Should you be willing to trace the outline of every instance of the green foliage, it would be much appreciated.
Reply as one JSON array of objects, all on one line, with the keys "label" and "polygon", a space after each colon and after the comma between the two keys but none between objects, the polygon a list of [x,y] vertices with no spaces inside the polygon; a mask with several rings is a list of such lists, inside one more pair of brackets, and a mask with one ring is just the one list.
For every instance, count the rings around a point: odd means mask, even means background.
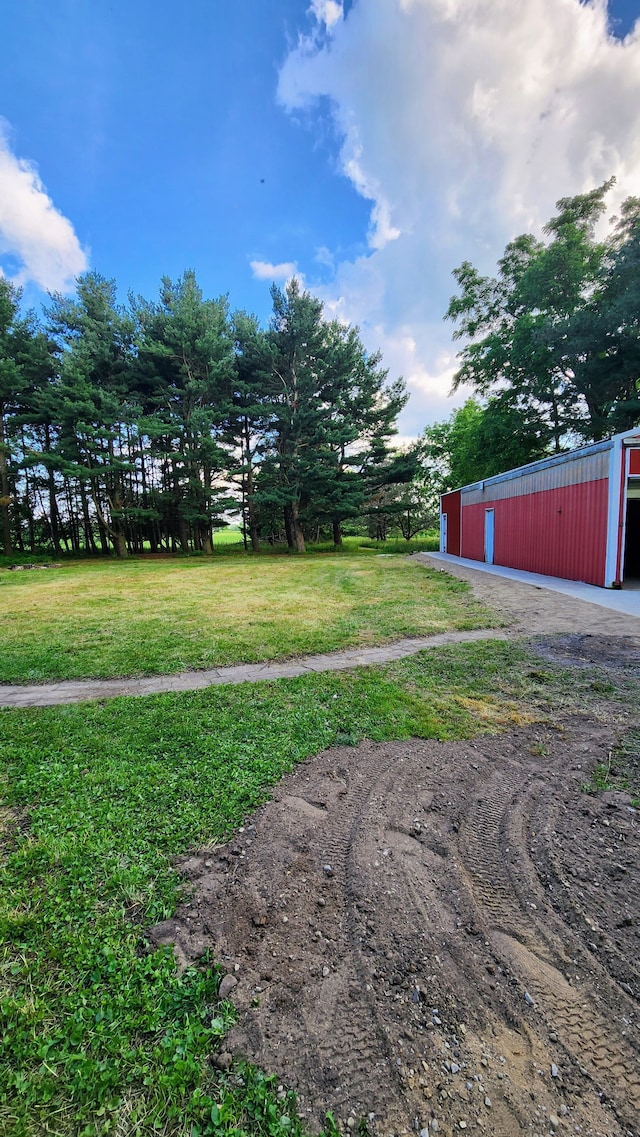
[{"label": "green foliage", "polygon": [[[133,464],[124,453],[123,439],[128,437],[135,448],[138,432],[136,422],[139,410],[129,388],[128,379],[133,350],[134,322],[117,304],[115,282],[106,280],[99,273],[89,273],[78,280],[76,298],[70,299],[55,295],[47,312],[50,330],[60,348],[60,372],[58,381],[45,392],[45,412],[48,420],[56,425],[57,442],[46,455],[46,464],[81,485],[85,516],[91,503],[105,538],[110,540],[118,555],[126,555],[126,480]],[[87,532],[86,542],[92,544]]]},{"label": "green foliage", "polygon": [[523,413],[517,409],[507,391],[497,395],[490,396],[484,405],[475,399],[469,399],[445,421],[426,428],[422,437],[423,475],[426,485],[437,495],[525,464],[545,455],[545,446],[539,428],[527,421]]},{"label": "green foliage", "polygon": [[357,539],[359,547],[363,549],[374,549],[379,553],[384,555],[403,554],[425,551],[438,551],[440,538],[438,531],[416,536],[408,540],[401,538],[387,538],[382,541],[370,538]]},{"label": "green foliage", "polygon": [[221,520],[223,512],[235,503],[218,485],[229,464],[224,442],[225,409],[232,398],[235,360],[226,299],[205,300],[192,271],[188,271],[176,282],[163,278],[158,303],[137,300],[132,304],[137,326],[137,354],[131,379],[138,389],[150,442],[150,458],[163,464],[165,475],[150,497],[158,518],[174,515],[177,523],[176,537],[183,552],[188,550],[191,536],[194,549],[212,552],[212,530]]},{"label": "green foliage", "polygon": [[304,525],[333,525],[335,544],[340,544],[340,523],[361,513],[366,499],[377,485],[405,479],[393,470],[387,443],[397,416],[408,398],[402,380],[387,386],[387,372],[380,368],[380,356],[366,353],[356,329],[322,319],[322,303],[301,289],[294,278],[283,291],[272,287],[273,313],[268,341],[272,360],[275,443],[258,479],[257,500],[269,509],[283,510],[288,544],[301,552],[305,549]]},{"label": "green foliage", "polygon": [[374,463],[370,475],[371,490],[365,510],[368,523],[369,535],[379,540],[386,540],[389,535],[402,537],[408,542],[437,523],[438,510],[431,494],[425,486],[421,477],[421,447],[416,445],[386,460]]},{"label": "green foliage", "polygon": [[633,804],[638,808],[640,796],[640,730],[633,728],[627,731],[615,749],[609,753],[607,762],[597,764],[592,773],[590,780],[583,785],[583,791],[590,794],[608,791],[628,791],[632,796]]},{"label": "green foliage", "polygon": [[494,279],[481,276],[468,261],[453,272],[460,292],[452,298],[446,316],[457,324],[454,336],[465,340],[453,386],[469,384],[482,396],[492,395],[499,405],[506,403],[510,417],[518,416],[538,447],[560,449],[568,439],[596,440],[634,425],[640,420],[640,345],[637,301],[640,293],[640,207],[637,199],[627,199],[612,235],[602,242],[595,238],[596,225],[605,208],[605,197],[614,182],[610,180],[591,192],[557,201],[558,214],[545,226],[546,243],[524,234],[507,246]]},{"label": "green foliage", "polygon": [[[17,493],[21,466],[28,470],[29,463],[26,454],[25,425],[38,422],[42,393],[53,372],[53,345],[41,331],[32,313],[21,319],[19,313],[21,291],[0,275],[0,521],[3,555],[10,556],[13,552],[13,526],[19,524],[23,510]],[[27,498],[32,490],[29,473],[24,472],[25,491]]]},{"label": "green foliage", "polygon": [[402,380],[389,384],[378,354],[367,353],[356,329],[324,319],[322,303],[292,281],[283,292],[273,287],[273,317],[267,330],[246,312],[229,313],[227,298],[205,299],[192,270],[175,280],[163,278],[157,302],[130,296],[127,308],[117,304],[115,282],[91,271],[78,279],[74,297],[53,296],[46,312],[48,331],[45,335],[32,318],[18,319],[19,294],[6,282],[0,282],[0,516],[5,554],[51,548],[54,554],[114,551],[120,557],[143,552],[212,552],[215,531],[226,525],[230,514],[240,514],[253,551],[259,551],[261,537],[303,551],[306,539],[329,526],[338,545],[341,522],[358,517],[373,487],[407,479],[388,449],[396,418],[408,398]]}]

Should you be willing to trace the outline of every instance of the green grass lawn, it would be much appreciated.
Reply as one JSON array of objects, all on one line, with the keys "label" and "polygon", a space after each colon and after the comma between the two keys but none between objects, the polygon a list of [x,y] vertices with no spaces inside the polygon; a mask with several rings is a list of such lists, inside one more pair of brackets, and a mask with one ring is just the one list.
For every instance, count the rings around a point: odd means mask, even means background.
[{"label": "green grass lawn", "polygon": [[209,1064],[230,1021],[230,1006],[216,1003],[217,978],[213,966],[178,974],[168,949],[148,951],[144,928],[173,913],[180,885],[171,857],[225,838],[269,793],[274,782],[299,761],[332,744],[355,744],[359,739],[460,738],[502,730],[517,722],[550,719],[607,698],[589,670],[566,671],[532,658],[518,645],[486,640],[423,654],[385,668],[309,676],[273,683],[55,708],[0,712],[0,794],[4,801],[0,838],[0,1131],[16,1137],[127,1134],[205,1137],[301,1134],[292,1097],[278,1101],[273,1081],[248,1066],[223,1076]]},{"label": "green grass lawn", "polygon": [[[232,1020],[232,1006],[217,1002],[218,974],[213,960],[179,975],[169,949],[150,950],[144,929],[174,912],[181,892],[174,856],[227,838],[293,765],[332,744],[353,745],[361,739],[464,738],[579,709],[605,697],[588,670],[568,672],[531,658],[519,645],[489,640],[421,654],[391,666],[188,693],[0,713],[0,1133],[18,1137],[153,1137],[303,1137],[292,1093],[279,1100],[276,1081],[245,1063],[222,1075],[210,1062]],[[477,604],[465,584],[400,556],[381,557],[347,548],[343,553],[294,557],[160,559],[71,563],[58,570],[0,575],[3,634],[0,676],[6,681],[145,673],[318,651],[458,628],[488,626],[496,619]],[[337,1133],[329,1117],[326,1135]]]},{"label": "green grass lawn", "polygon": [[59,569],[24,572],[0,572],[0,608],[2,612],[2,651],[0,655],[0,682],[36,682],[44,680],[153,674],[328,651],[350,646],[377,644],[397,638],[494,625],[497,618],[476,602],[466,584],[405,557],[350,550],[344,553],[290,557],[157,558],[66,563]]},{"label": "green grass lawn", "polygon": [[214,536],[214,546],[217,547],[221,545],[242,545],[243,541],[242,530],[236,527],[230,526],[215,531]]}]

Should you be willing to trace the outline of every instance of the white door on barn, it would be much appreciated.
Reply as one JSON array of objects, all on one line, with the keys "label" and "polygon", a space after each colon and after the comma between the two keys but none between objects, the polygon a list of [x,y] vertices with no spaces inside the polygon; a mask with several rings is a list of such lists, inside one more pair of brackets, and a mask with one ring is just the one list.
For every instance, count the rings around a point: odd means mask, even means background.
[{"label": "white door on barn", "polygon": [[447,513],[442,513],[440,517],[440,553],[447,553]]},{"label": "white door on barn", "polygon": [[486,509],[485,514],[484,541],[484,561],[489,564],[494,564],[494,509]]}]

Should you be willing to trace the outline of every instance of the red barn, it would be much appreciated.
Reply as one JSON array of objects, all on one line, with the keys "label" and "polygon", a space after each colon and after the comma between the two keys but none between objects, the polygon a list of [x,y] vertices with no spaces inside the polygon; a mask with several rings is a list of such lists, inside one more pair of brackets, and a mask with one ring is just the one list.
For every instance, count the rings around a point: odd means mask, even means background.
[{"label": "red barn", "polygon": [[607,440],[572,451],[558,454],[447,493],[441,497],[441,552],[507,567],[609,587],[621,587],[625,580],[640,578],[640,427]]}]

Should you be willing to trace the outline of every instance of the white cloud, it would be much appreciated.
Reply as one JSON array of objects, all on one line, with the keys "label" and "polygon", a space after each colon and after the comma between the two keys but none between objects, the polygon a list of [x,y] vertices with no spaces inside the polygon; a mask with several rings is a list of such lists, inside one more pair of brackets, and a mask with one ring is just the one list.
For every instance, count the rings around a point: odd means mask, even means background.
[{"label": "white cloud", "polygon": [[[334,284],[322,292],[328,310],[358,324],[369,347],[380,346],[392,373],[404,372],[414,394],[400,425],[408,435],[447,412],[446,390],[454,368],[451,329],[441,320],[454,286],[450,271],[465,258],[491,272],[506,242],[520,231],[537,230],[553,213],[556,199],[590,189],[615,173],[617,180],[611,208],[629,194],[640,194],[640,22],[622,43],[608,34],[606,0],[433,0],[356,0],[347,16],[332,27],[332,35],[302,38],[280,71],[279,98],[289,110],[309,109],[328,97],[341,147],[341,168],[359,194],[372,202],[368,256],[337,264]],[[319,0],[313,11],[321,19],[323,6]]]},{"label": "white cloud", "polygon": [[362,161],[363,148],[356,126],[351,126],[345,139],[341,155],[343,170],[361,196],[373,202],[368,237],[369,246],[373,249],[382,249],[387,244],[400,236],[400,230],[391,224],[391,208],[378,180],[367,173]]},{"label": "white cloud", "polygon": [[316,249],[315,258],[314,258],[316,262],[326,267],[333,269],[335,265],[335,259],[334,255],[327,246],[321,246]]},{"label": "white cloud", "polygon": [[286,262],[275,264],[268,262],[256,260],[252,260],[250,264],[254,277],[259,280],[277,281],[278,280],[286,280],[290,278],[294,275],[301,275],[297,273],[297,266],[295,262]]},{"label": "white cloud", "polygon": [[32,282],[46,290],[66,292],[72,289],[75,276],[86,270],[88,263],[86,252],[82,249],[71,223],[55,206],[42,183],[36,168],[30,161],[16,157],[11,150],[4,125],[0,119],[0,255],[7,255],[18,260],[20,267],[14,279],[17,284]]},{"label": "white cloud", "polygon": [[313,14],[319,23],[324,23],[327,29],[330,29],[343,18],[343,10],[342,3],[337,0],[312,0],[310,10]]}]

